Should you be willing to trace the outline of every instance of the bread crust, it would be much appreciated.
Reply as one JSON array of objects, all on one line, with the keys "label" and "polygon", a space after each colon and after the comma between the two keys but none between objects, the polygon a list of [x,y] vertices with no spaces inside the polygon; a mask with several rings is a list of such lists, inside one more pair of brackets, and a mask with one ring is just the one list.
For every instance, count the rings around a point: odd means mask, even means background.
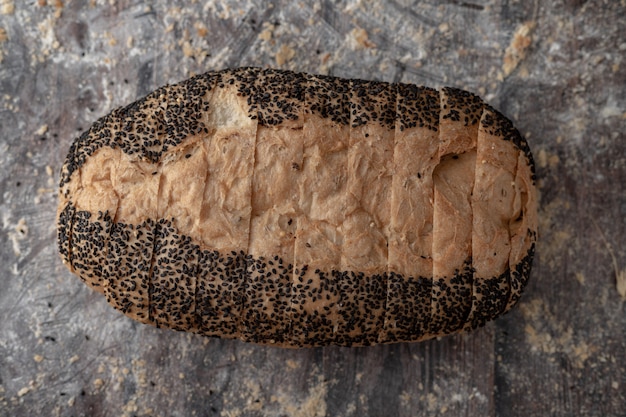
[{"label": "bread crust", "polygon": [[526,141],[506,118],[470,92],[449,88],[438,90],[412,85],[345,79],[268,69],[242,68],[207,73],[161,89],[100,119],[72,144],[61,173],[58,216],[58,246],[64,264],[117,309],[139,321],[166,328],[283,347],[304,347],[330,345],[355,346],[423,340],[478,327],[508,311],[518,300],[529,276],[537,235],[537,202],[533,159]]}]

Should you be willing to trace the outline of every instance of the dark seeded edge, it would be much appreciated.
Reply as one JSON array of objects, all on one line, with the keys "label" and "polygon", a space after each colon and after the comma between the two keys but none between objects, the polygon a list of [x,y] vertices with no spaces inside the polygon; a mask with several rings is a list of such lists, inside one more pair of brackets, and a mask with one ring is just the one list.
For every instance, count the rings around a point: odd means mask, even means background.
[{"label": "dark seeded edge", "polygon": [[[319,293],[309,287],[311,282],[296,282],[289,286],[291,275],[280,285],[269,273],[284,264],[278,256],[271,259],[253,257],[242,252],[222,253],[218,251],[202,249],[192,238],[178,232],[170,220],[144,221],[140,225],[112,224],[113,235],[108,245],[111,252],[124,250],[124,257],[108,253],[104,276],[108,282],[106,292],[107,301],[124,313],[131,313],[143,322],[180,331],[191,331],[205,336],[229,338],[242,337],[237,326],[242,314],[242,306],[256,304],[254,294],[273,293],[291,299],[307,300]],[[324,271],[321,289],[339,297],[343,305],[339,315],[343,327],[340,335],[334,334],[325,328],[313,329],[303,341],[297,342],[292,337],[294,328],[306,327],[306,323],[292,323],[288,304],[283,302],[275,307],[273,317],[265,317],[256,312],[243,318],[251,325],[258,321],[264,323],[255,333],[246,335],[245,341],[264,344],[278,344],[289,347],[342,346],[368,346],[383,343],[408,342],[456,332],[463,326],[467,312],[456,309],[458,297],[469,298],[462,283],[472,278],[469,265],[446,284],[443,280],[433,283],[430,278],[408,277],[393,273],[368,276],[354,271]],[[503,276],[484,281],[480,289],[482,296],[480,311],[468,325],[474,330],[501,314],[510,293],[501,291],[498,284]],[[84,228],[92,230],[100,226],[90,218],[103,219],[108,214],[93,215],[89,212],[76,210],[72,203],[68,203],[60,216],[59,227],[61,235],[71,227],[71,214],[80,217]],[[512,271],[516,300],[520,296],[529,276],[534,252],[534,243],[524,258]],[[447,295],[436,315],[425,314],[424,308],[430,309],[430,296],[433,285]],[[255,291],[240,291],[248,277],[251,265],[267,273],[261,274],[248,284]],[[389,286],[392,303],[386,304],[384,317],[372,314],[385,303],[384,295]],[[382,319],[396,323],[393,332],[383,327]],[[93,243],[86,239],[78,247],[72,244],[72,251]],[[129,233],[136,237],[131,246],[127,242]],[[120,280],[115,279],[121,269],[125,278]],[[61,249],[62,256],[67,262],[67,251]],[[59,247],[68,244],[60,238]],[[429,322],[422,321],[421,317],[430,317]],[[139,262],[131,261],[136,257],[143,260]]]},{"label": "dark seeded edge", "polygon": [[[357,92],[357,103],[351,103],[350,111],[362,116],[355,118],[355,126],[376,121],[391,129],[395,128],[395,118],[400,117],[401,129],[418,126],[437,131],[436,114],[440,103],[426,102],[414,116],[408,116],[404,108],[390,109],[379,115],[367,114],[366,110],[371,107],[371,98],[394,90],[405,100],[400,99],[400,106],[422,89],[435,90],[410,84],[395,83],[389,90],[389,83],[311,75],[282,70],[246,67],[202,74],[176,84],[162,87],[133,103],[115,110],[98,120],[71,144],[61,175],[60,187],[68,183],[73,172],[84,164],[87,158],[98,149],[105,146],[119,147],[129,155],[138,154],[147,161],[157,163],[166,150],[180,144],[189,134],[198,133],[207,129],[197,116],[210,104],[202,99],[215,85],[237,81],[240,86],[238,92],[248,98],[249,116],[265,126],[275,126],[287,120],[294,120],[298,118],[295,102],[304,100],[305,93],[336,94],[350,94],[350,88]],[[450,107],[443,118],[464,122],[467,126],[481,121],[477,108],[488,110],[496,117],[488,115],[482,124],[493,133],[512,143],[525,154],[535,182],[535,165],[528,143],[508,119],[492,107],[484,103],[478,96],[460,89],[445,87]],[[127,135],[142,112],[152,114],[163,98],[167,99],[167,108],[161,111],[162,118],[155,118],[155,132],[143,143],[136,143],[136,137]],[[336,92],[321,92],[305,82],[314,78],[329,80],[338,88]],[[322,117],[332,117],[333,121],[346,124],[350,123],[349,118],[335,116],[335,112],[318,109],[315,113]],[[288,83],[295,83],[303,87],[287,88]],[[166,136],[161,141],[158,134]],[[411,106],[410,110],[416,110],[416,106]]]}]

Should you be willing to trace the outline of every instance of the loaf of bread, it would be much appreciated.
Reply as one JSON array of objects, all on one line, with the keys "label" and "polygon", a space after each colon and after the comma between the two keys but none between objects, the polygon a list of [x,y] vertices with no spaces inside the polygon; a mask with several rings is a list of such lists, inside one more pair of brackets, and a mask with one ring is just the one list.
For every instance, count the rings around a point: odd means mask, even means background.
[{"label": "loaf of bread", "polygon": [[108,302],[131,318],[160,327],[283,347],[304,347],[330,345],[355,346],[422,340],[478,327],[509,310],[517,302],[529,276],[537,234],[537,202],[533,160],[528,145],[509,120],[473,94],[453,88],[438,90],[406,84],[353,80],[268,69],[242,68],[207,73],[161,89],[100,119],[73,143],[61,172],[58,217],[58,245],[63,262],[88,285],[105,296]]}]

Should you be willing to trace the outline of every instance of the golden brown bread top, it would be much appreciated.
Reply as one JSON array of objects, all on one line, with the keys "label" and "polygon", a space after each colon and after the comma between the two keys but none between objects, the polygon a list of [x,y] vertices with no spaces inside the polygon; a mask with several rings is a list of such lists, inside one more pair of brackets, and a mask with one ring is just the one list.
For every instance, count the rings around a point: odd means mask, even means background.
[{"label": "golden brown bread top", "polygon": [[506,311],[516,302],[528,277],[536,235],[536,203],[533,160],[526,142],[508,120],[471,93],[449,88],[439,91],[411,85],[354,80],[254,68],[245,68],[205,74],[160,90],[99,120],[72,145],[61,174],[59,214],[59,246],[63,260],[92,287],[104,293],[110,303],[135,319],[181,330],[288,346],[306,346],[332,343],[346,345],[422,339],[478,326]]}]

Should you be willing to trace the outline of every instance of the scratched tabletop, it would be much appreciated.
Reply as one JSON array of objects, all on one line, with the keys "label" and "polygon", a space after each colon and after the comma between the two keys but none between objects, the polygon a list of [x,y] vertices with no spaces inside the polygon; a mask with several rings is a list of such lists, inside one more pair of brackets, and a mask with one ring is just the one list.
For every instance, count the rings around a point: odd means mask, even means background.
[{"label": "scratched tabletop", "polygon": [[[511,0],[269,1],[4,0],[0,2],[0,335],[0,416],[626,416],[626,2],[614,0],[515,1]],[[71,142],[98,118],[164,84],[176,82],[205,71],[250,65],[393,82],[401,81],[437,87],[453,86],[473,91],[511,118],[529,143],[536,159],[540,202],[540,237],[530,282],[516,309],[475,332],[419,343],[356,348],[335,347],[289,350],[208,338],[137,324],[116,311],[63,267],[57,252],[55,219],[59,171]]]}]

